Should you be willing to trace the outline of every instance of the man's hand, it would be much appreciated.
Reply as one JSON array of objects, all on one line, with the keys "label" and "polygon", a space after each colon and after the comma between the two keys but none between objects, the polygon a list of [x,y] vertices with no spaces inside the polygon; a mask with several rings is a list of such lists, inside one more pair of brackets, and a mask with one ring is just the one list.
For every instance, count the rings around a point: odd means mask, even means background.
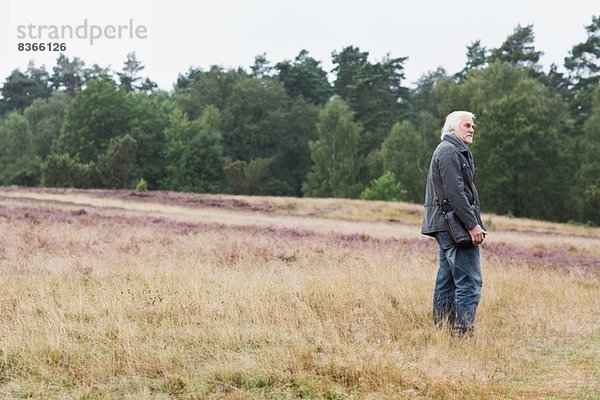
[{"label": "man's hand", "polygon": [[469,230],[470,235],[473,243],[474,245],[478,245],[482,243],[485,239],[485,237],[487,233],[480,225],[476,225],[476,226]]}]

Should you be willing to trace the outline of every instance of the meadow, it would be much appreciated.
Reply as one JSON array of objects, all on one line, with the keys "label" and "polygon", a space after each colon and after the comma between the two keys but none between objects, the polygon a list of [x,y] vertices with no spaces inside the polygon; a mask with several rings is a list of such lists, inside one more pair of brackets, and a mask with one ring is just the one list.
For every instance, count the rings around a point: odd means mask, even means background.
[{"label": "meadow", "polygon": [[434,240],[420,235],[421,205],[334,199],[306,199],[121,191],[0,188],[0,398],[71,399],[600,399],[600,228],[535,221],[485,214],[489,235],[482,248],[484,290],[476,321],[476,337],[459,340],[432,325],[431,302],[438,250]]}]

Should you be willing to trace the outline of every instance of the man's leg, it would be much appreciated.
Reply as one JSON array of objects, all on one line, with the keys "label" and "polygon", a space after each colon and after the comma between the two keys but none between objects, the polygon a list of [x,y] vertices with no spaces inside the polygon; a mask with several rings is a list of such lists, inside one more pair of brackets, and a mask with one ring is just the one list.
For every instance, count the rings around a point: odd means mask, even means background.
[{"label": "man's leg", "polygon": [[480,262],[480,251],[478,246],[464,248],[456,248],[453,257],[449,257],[452,265],[454,283],[456,287],[455,295],[456,313],[455,330],[457,334],[461,335],[473,333],[475,316],[480,299],[482,288],[482,278]]},{"label": "man's leg", "polygon": [[433,310],[434,322],[437,327],[442,327],[446,321],[451,328],[455,322],[455,286],[451,267],[444,248],[451,244],[449,238],[445,232],[441,232],[436,236],[439,246],[439,267],[435,285],[433,303]]}]

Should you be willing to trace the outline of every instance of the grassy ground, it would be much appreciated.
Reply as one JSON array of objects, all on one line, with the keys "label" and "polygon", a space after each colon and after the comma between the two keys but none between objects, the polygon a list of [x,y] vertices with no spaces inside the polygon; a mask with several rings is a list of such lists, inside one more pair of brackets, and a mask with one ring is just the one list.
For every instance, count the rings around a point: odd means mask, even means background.
[{"label": "grassy ground", "polygon": [[431,326],[431,299],[437,259],[435,242],[418,234],[422,207],[414,205],[327,199],[298,199],[95,191],[3,189],[0,197],[0,398],[155,399],[357,398],[444,399],[600,399],[600,230],[487,215],[483,218],[492,222],[488,241],[482,248],[484,291],[477,318],[477,334],[474,340],[457,340]]}]

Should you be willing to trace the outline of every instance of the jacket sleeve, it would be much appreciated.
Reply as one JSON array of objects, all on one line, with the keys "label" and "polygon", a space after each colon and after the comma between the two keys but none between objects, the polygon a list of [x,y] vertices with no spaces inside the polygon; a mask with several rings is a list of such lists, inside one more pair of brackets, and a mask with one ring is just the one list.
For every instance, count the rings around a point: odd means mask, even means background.
[{"label": "jacket sleeve", "polygon": [[439,156],[438,168],[442,186],[447,198],[456,214],[469,230],[478,225],[478,221],[471,208],[465,189],[465,183],[462,176],[461,165],[461,160],[459,152],[455,149],[451,148],[447,148]]}]

